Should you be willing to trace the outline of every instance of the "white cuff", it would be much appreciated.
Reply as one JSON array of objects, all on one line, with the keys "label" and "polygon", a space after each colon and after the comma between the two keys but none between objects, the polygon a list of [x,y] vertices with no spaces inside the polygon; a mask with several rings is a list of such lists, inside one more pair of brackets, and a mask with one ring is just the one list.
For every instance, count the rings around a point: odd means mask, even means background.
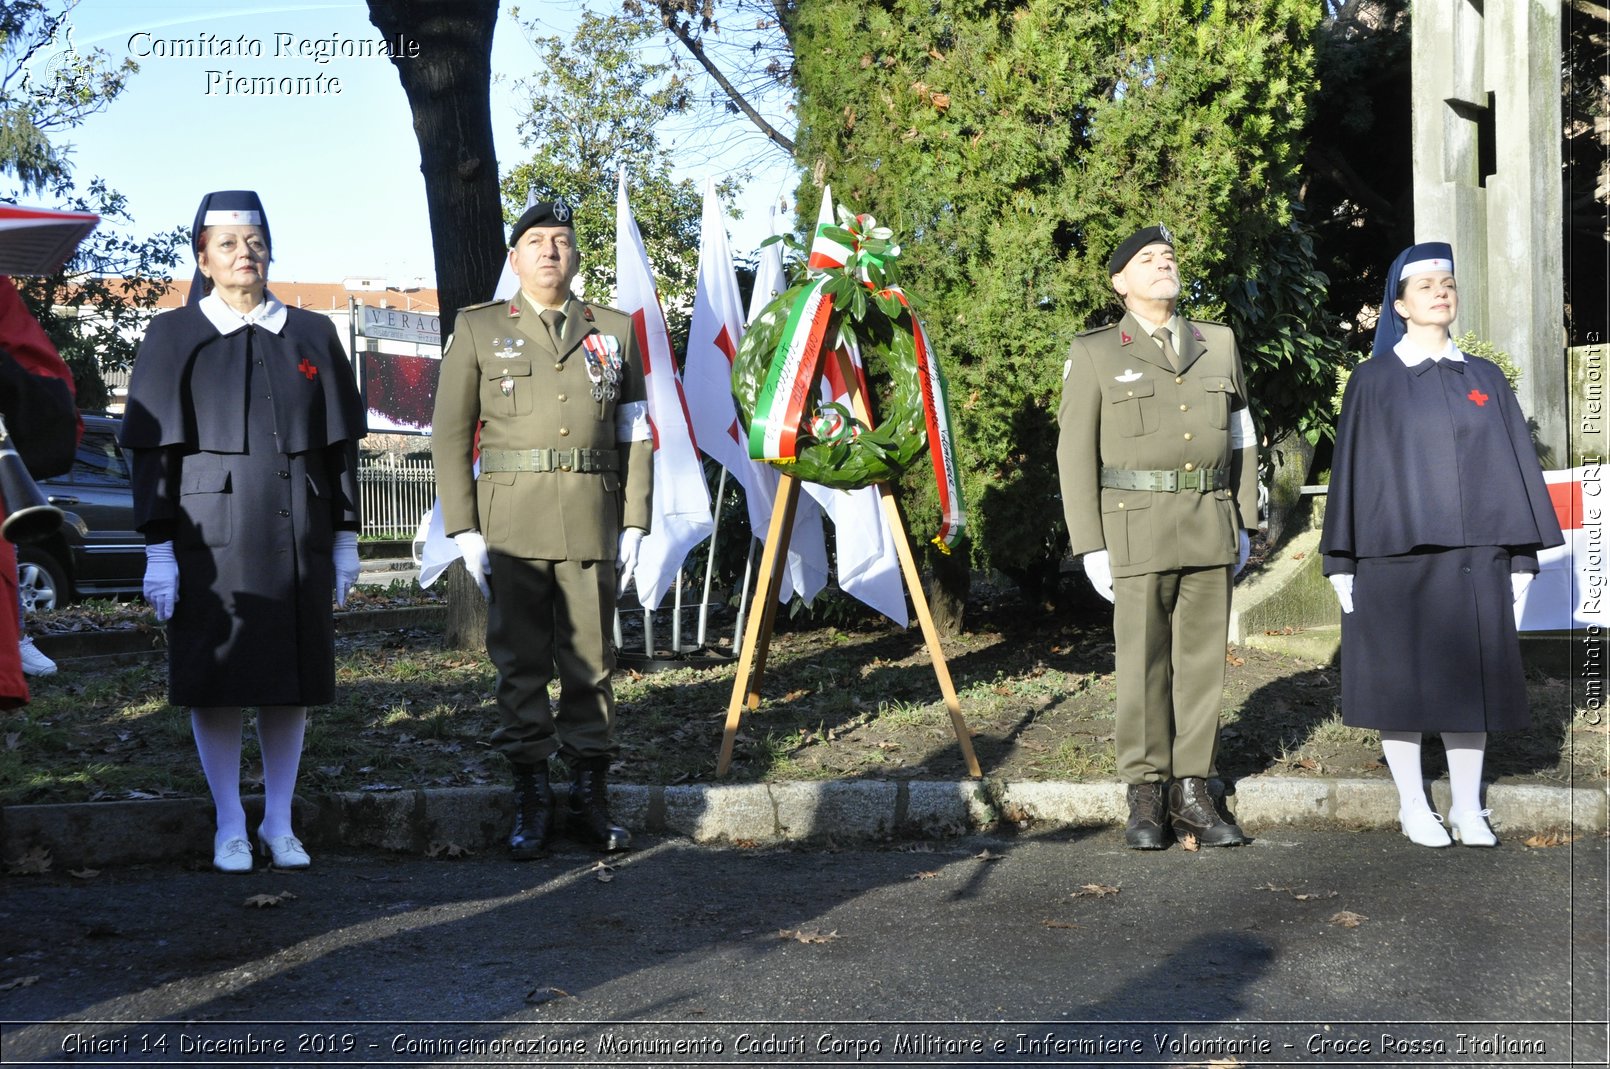
[{"label": "white cuff", "polygon": [[1256,434],[1249,408],[1243,408],[1231,413],[1230,446],[1234,450],[1256,445]]},{"label": "white cuff", "polygon": [[630,442],[650,440],[652,435],[649,419],[648,404],[645,400],[618,405],[616,411],[616,442]]}]

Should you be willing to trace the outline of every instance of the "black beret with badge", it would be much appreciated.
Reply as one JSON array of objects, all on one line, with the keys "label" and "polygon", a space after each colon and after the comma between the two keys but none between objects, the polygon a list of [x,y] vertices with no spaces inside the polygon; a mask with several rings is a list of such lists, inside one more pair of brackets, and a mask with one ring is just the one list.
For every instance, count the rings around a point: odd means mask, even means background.
[{"label": "black beret with badge", "polygon": [[1108,275],[1116,275],[1123,271],[1132,258],[1143,248],[1154,243],[1162,243],[1174,247],[1174,237],[1165,225],[1160,223],[1139,230],[1119,244],[1108,261]]},{"label": "black beret with badge", "polygon": [[553,200],[534,202],[524,211],[512,228],[509,242],[511,249],[526,231],[534,227],[574,227],[572,208],[563,198]]}]

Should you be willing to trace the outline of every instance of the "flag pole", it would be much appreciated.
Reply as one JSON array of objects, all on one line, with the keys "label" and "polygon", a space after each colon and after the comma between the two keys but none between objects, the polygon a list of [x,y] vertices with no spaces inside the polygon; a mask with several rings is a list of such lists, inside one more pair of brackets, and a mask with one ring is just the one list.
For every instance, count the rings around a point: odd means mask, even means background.
[{"label": "flag pole", "polygon": [[712,529],[704,579],[696,636],[696,648],[704,648],[706,643],[708,618],[713,572],[716,556],[716,546],[719,528],[721,508],[727,476],[727,468],[721,467],[716,495],[712,507]]}]

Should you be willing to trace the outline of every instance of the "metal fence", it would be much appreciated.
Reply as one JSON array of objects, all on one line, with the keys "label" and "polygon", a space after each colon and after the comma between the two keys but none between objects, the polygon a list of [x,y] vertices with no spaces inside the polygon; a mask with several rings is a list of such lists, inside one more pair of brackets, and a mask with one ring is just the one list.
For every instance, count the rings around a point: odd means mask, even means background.
[{"label": "metal fence", "polygon": [[431,507],[436,494],[433,462],[428,456],[397,457],[389,455],[359,460],[359,483],[364,535],[385,538],[412,538],[424,513]]}]

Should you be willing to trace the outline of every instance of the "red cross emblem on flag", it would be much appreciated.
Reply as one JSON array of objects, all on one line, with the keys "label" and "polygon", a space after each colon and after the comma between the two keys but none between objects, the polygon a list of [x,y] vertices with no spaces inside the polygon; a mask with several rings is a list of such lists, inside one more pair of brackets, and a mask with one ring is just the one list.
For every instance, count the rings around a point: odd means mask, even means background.
[{"label": "red cross emblem on flag", "polygon": [[1473,389],[1466,397],[1479,407],[1483,407],[1490,396],[1485,394],[1478,389]]},{"label": "red cross emblem on flag", "polygon": [[318,371],[317,367],[313,365],[304,357],[296,369],[304,374],[309,381],[313,380]]}]

